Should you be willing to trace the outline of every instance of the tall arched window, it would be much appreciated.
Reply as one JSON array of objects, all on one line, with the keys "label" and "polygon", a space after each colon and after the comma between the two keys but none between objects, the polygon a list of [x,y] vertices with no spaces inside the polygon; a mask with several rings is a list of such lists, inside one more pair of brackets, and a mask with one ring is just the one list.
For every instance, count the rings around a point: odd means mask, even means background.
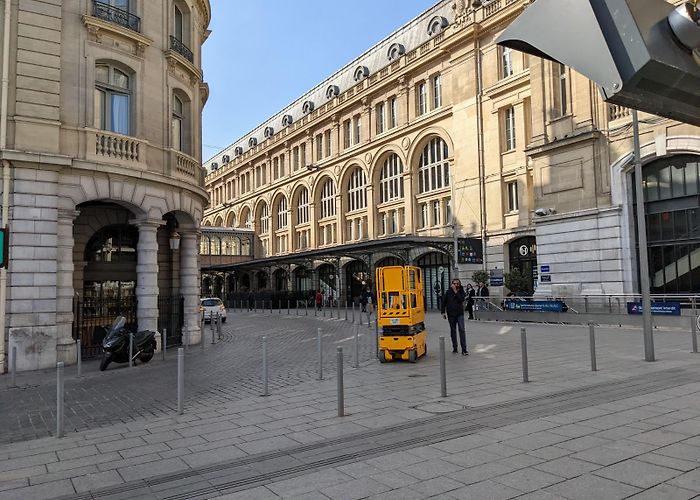
[{"label": "tall arched window", "polygon": [[366,191],[365,187],[366,179],[364,171],[358,167],[351,174],[348,184],[348,210],[350,212],[361,209],[366,208]]},{"label": "tall arched window", "polygon": [[404,198],[403,170],[403,165],[400,158],[393,152],[385,161],[382,167],[380,181],[380,203],[383,203]]},{"label": "tall arched window", "polygon": [[278,209],[278,215],[277,213],[278,221],[278,229],[285,229],[288,225],[288,207],[287,198],[284,196],[282,196],[279,202]]},{"label": "tall arched window", "polygon": [[300,224],[309,223],[309,196],[307,188],[303,188],[299,194],[297,205],[297,223]]},{"label": "tall arched window", "polygon": [[130,135],[130,108],[132,83],[129,74],[113,66],[105,64],[96,64],[95,69],[94,115],[94,128],[106,130],[125,135]]},{"label": "tall arched window", "polygon": [[335,195],[335,187],[334,183],[331,179],[327,179],[322,188],[321,195],[321,209],[320,218],[322,219],[327,217],[336,216]]},{"label": "tall arched window", "polygon": [[178,96],[174,96],[173,99],[172,126],[172,132],[173,150],[182,151],[183,141],[183,132],[184,110],[183,102]]},{"label": "tall arched window", "polygon": [[267,234],[269,230],[269,213],[268,209],[267,204],[263,204],[260,210],[260,234]]},{"label": "tall arched window", "polygon": [[425,147],[419,159],[419,193],[424,193],[434,191],[449,186],[450,181],[449,160],[448,161],[449,153],[447,145],[441,138],[433,138]]}]

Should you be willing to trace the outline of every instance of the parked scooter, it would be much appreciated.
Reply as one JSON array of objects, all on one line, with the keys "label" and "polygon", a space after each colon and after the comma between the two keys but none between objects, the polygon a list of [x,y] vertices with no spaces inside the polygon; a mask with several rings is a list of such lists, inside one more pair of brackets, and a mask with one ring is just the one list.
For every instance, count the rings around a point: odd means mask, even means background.
[{"label": "parked scooter", "polygon": [[[100,364],[100,371],[104,371],[111,362],[124,363],[129,362],[129,356],[130,332],[124,327],[126,323],[126,318],[122,316],[118,316],[115,320],[103,341],[103,357]],[[147,330],[133,334],[133,353],[132,357],[134,364],[137,359],[145,363],[152,359],[157,345],[155,338],[156,332]]]}]

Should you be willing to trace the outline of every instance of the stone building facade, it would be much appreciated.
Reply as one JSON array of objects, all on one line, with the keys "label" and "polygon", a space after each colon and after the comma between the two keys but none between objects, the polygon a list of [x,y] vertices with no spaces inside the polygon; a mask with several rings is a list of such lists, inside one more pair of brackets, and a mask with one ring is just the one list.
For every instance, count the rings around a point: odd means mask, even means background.
[{"label": "stone building facade", "polygon": [[209,94],[207,84],[202,81],[201,52],[211,15],[209,0],[0,0],[0,25],[5,27],[2,52],[3,88],[2,140],[0,150],[3,167],[4,222],[9,225],[9,266],[0,284],[0,321],[3,337],[0,343],[0,368],[7,369],[7,353],[16,346],[18,370],[52,367],[58,361],[75,362],[77,337],[92,354],[98,353],[101,327],[110,324],[116,314],[130,314],[130,327],[155,330],[167,324],[162,304],[170,303],[168,315],[175,316],[178,332],[197,342],[199,335],[198,229],[207,201],[201,165],[201,112]]},{"label": "stone building facade", "polygon": [[[632,135],[630,110],[605,104],[593,83],[566,67],[496,46],[495,39],[531,0],[493,0],[474,7],[471,2],[444,0],[427,10],[208,161],[206,184],[212,203],[205,212],[204,225],[255,229],[258,244],[253,262],[208,268],[211,273],[229,273],[234,290],[324,288],[349,301],[357,296],[352,281],[370,279],[374,266],[389,263],[410,263],[424,267],[427,305],[436,307],[435,292],[445,288],[451,272],[469,280],[474,270],[494,271],[493,276],[518,269],[527,276],[529,292],[546,295],[615,294],[638,292],[631,167]],[[700,250],[696,225],[700,129],[642,113],[641,136],[646,190],[657,189],[646,206],[659,237],[650,237],[653,292],[684,293],[700,290]],[[667,234],[660,228],[678,215],[678,227]]]}]

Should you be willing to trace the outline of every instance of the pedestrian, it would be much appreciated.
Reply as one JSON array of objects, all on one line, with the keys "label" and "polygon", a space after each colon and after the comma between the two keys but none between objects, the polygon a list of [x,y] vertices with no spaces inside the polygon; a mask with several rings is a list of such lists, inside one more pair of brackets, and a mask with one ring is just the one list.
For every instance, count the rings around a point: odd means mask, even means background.
[{"label": "pedestrian", "polygon": [[453,353],[457,353],[457,329],[459,329],[459,339],[462,351],[462,355],[468,355],[465,326],[464,325],[464,316],[466,293],[459,279],[455,277],[452,281],[451,287],[446,291],[442,298],[442,303],[441,312],[444,318],[448,320],[450,327],[450,332],[452,343]]},{"label": "pedestrian", "polygon": [[480,304],[479,305],[479,309],[488,310],[488,304],[489,290],[485,282],[480,282],[479,287],[476,294],[479,299]]},{"label": "pedestrian", "polygon": [[442,295],[442,289],[441,285],[439,281],[436,281],[433,288],[435,294],[437,299],[437,308],[442,309],[441,301]]},{"label": "pedestrian", "polygon": [[466,310],[468,313],[468,319],[473,320],[474,318],[473,314],[476,291],[470,283],[468,283],[466,289],[467,302],[466,305]]},{"label": "pedestrian", "polygon": [[320,311],[322,307],[323,301],[323,297],[320,289],[317,289],[315,296],[315,299],[316,309]]},{"label": "pedestrian", "polygon": [[365,311],[367,315],[367,322],[368,320],[367,326],[370,327],[371,323],[372,316],[374,311],[374,304],[376,301],[374,295],[368,287],[367,294],[366,298],[367,302],[365,306]]},{"label": "pedestrian", "polygon": [[253,309],[254,303],[254,295],[252,290],[249,290],[247,298],[248,304],[248,311],[254,310]]},{"label": "pedestrian", "polygon": [[360,299],[361,307],[361,312],[367,312],[368,297],[370,297],[370,292],[369,288],[366,288],[362,290],[362,291]]}]

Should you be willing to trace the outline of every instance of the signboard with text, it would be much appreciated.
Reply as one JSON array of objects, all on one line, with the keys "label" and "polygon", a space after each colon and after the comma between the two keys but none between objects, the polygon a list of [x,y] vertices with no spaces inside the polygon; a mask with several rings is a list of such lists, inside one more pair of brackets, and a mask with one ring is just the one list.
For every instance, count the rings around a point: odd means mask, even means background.
[{"label": "signboard with text", "polygon": [[[681,314],[680,302],[657,302],[651,304],[651,315],[667,315],[680,316]],[[628,314],[642,314],[643,312],[642,302],[627,302],[627,310]]]},{"label": "signboard with text", "polygon": [[479,264],[483,263],[483,250],[481,240],[474,238],[458,238],[457,245],[458,259],[458,263],[469,264]]},{"label": "signboard with text", "polygon": [[504,299],[504,309],[512,311],[524,311],[547,312],[565,312],[569,309],[563,301],[551,300],[530,300]]}]

